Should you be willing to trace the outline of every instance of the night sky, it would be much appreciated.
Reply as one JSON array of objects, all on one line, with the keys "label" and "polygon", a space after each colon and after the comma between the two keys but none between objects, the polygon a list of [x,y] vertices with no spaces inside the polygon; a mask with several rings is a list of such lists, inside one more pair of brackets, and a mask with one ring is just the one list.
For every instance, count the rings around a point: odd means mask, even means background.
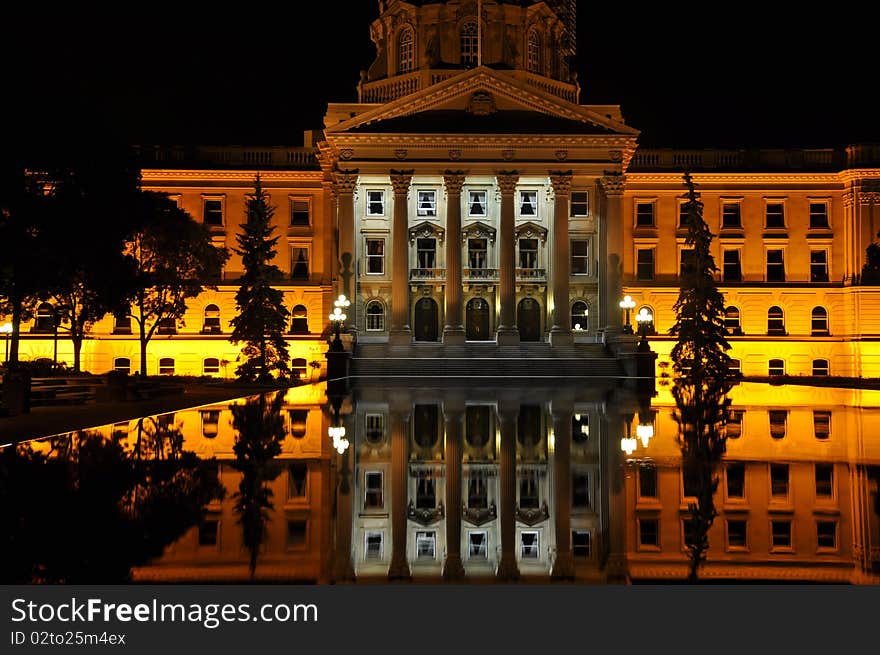
[{"label": "night sky", "polygon": [[[378,12],[375,0],[348,0],[344,2],[288,3],[282,7],[243,3],[233,12],[220,7],[202,15],[181,13],[181,5],[120,5],[116,13],[77,6],[57,13],[44,6],[6,20],[1,63],[7,95],[4,105],[14,140],[23,143],[108,136],[128,143],[298,145],[304,129],[320,128],[327,101],[355,102],[359,71],[370,66],[374,53],[367,26]],[[877,83],[877,53],[871,33],[877,16],[814,15],[799,7],[795,16],[782,16],[735,3],[723,12],[667,3],[650,13],[631,4],[600,9],[582,2],[579,17],[579,66],[583,103],[620,104],[627,122],[643,132],[639,142],[646,146],[695,147],[825,147],[880,140],[880,113],[872,99]]]}]

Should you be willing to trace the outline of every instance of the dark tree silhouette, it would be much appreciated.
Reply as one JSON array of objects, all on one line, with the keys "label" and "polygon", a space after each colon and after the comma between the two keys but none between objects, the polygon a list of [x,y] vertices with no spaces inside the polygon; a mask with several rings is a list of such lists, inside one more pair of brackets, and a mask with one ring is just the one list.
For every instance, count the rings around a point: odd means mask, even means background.
[{"label": "dark tree silhouette", "polygon": [[[866,260],[862,270],[861,281],[863,284],[876,285],[880,285],[880,243],[874,241],[866,249]],[[880,238],[880,233],[877,234],[878,238]]]},{"label": "dark tree silhouette", "polygon": [[272,491],[267,485],[280,474],[281,469],[275,459],[281,452],[281,445],[286,435],[281,409],[284,399],[283,391],[270,395],[263,394],[242,404],[230,406],[233,416],[233,427],[236,432],[236,439],[233,449],[236,458],[232,466],[242,474],[238,492],[234,496],[235,510],[239,517],[238,522],[242,526],[243,542],[250,554],[249,565],[251,579],[255,574],[259,550],[265,538],[269,515],[273,508]]},{"label": "dark tree silhouette", "polygon": [[718,483],[717,469],[726,450],[725,427],[729,405],[728,393],[732,385],[732,378],[729,371],[730,359],[726,351],[730,349],[724,325],[724,299],[716,284],[714,275],[717,269],[709,248],[713,237],[702,216],[703,206],[690,175],[685,172],[684,179],[688,194],[686,244],[692,248],[681,276],[679,296],[675,305],[676,321],[669,333],[678,338],[671,354],[676,375],[672,391],[676,404],[674,416],[679,426],[679,441],[682,452],[683,473],[696,492],[696,502],[689,505],[691,525],[687,546],[690,557],[689,582],[697,582],[700,564],[705,560],[708,548],[708,532],[718,514],[713,500]]},{"label": "dark tree silhouette", "polygon": [[136,283],[130,315],[138,324],[141,356],[140,373],[147,376],[147,345],[163,322],[176,323],[185,313],[188,299],[196,297],[206,289],[212,289],[229,254],[226,249],[212,246],[209,230],[202,224],[198,223],[164,194],[142,191],[140,206],[141,216],[139,223],[141,227],[126,239],[126,253],[132,264]]},{"label": "dark tree silhouette", "polygon": [[289,370],[289,355],[287,343],[284,337],[289,315],[288,310],[284,307],[282,290],[272,287],[283,279],[283,274],[277,266],[271,263],[276,255],[275,247],[279,237],[272,237],[275,228],[270,224],[276,208],[270,206],[259,175],[254,180],[254,195],[247,200],[246,222],[241,225],[243,231],[237,236],[238,248],[234,251],[241,256],[244,269],[236,299],[238,312],[231,322],[233,329],[230,341],[235,344],[245,342],[242,352],[246,359],[236,370],[237,375],[244,380],[270,381],[273,370],[285,375]]}]

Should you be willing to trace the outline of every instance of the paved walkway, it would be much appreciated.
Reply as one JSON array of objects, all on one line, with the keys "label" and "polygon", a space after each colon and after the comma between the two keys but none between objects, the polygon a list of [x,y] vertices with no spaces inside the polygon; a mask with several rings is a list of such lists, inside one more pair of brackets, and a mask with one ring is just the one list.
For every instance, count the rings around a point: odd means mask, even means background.
[{"label": "paved walkway", "polygon": [[82,405],[32,408],[30,413],[9,417],[0,417],[0,445],[7,444],[14,439],[21,441],[124,421],[151,415],[230,400],[271,390],[264,387],[236,385],[186,385],[183,394],[160,397],[153,399],[136,401],[91,403]]}]

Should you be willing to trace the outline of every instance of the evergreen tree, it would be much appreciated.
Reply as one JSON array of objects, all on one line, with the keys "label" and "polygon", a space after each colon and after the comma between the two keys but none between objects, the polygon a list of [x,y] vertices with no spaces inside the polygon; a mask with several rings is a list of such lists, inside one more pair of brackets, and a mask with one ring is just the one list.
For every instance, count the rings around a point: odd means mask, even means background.
[{"label": "evergreen tree", "polygon": [[[866,248],[866,260],[862,270],[861,279],[861,284],[872,285],[876,285],[880,284],[880,243],[874,241]],[[880,233],[878,233],[877,237],[880,237]]]},{"label": "evergreen tree", "polygon": [[235,371],[242,380],[267,381],[271,379],[271,371],[276,370],[282,375],[288,373],[289,351],[284,335],[289,314],[283,303],[283,292],[271,286],[283,280],[283,274],[277,266],[271,263],[276,254],[275,247],[279,237],[272,237],[275,228],[270,223],[276,209],[270,205],[258,174],[254,183],[254,193],[247,203],[247,220],[237,238],[239,248],[234,251],[242,257],[244,271],[236,297],[238,313],[232,320],[233,332],[230,340],[234,343],[246,342],[242,352],[246,359]]},{"label": "evergreen tree", "polygon": [[676,322],[669,332],[679,338],[671,353],[676,377],[672,391],[676,404],[674,416],[678,423],[683,472],[696,497],[696,502],[689,505],[691,527],[687,545],[691,561],[689,579],[692,583],[697,581],[699,567],[708,550],[708,533],[717,515],[713,497],[719,482],[717,471],[726,449],[725,426],[729,409],[727,394],[731,387],[729,346],[724,325],[724,299],[715,282],[714,273],[718,270],[709,249],[713,236],[702,216],[703,206],[690,175],[685,173],[684,180],[688,190],[686,244],[692,247],[682,271],[679,297],[675,305]]}]

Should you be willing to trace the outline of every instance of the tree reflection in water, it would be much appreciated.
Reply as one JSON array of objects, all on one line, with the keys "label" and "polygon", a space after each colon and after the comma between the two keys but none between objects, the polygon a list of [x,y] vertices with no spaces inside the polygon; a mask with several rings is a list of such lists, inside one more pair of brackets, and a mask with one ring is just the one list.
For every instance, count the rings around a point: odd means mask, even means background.
[{"label": "tree reflection in water", "polygon": [[149,563],[203,518],[207,503],[223,497],[223,488],[213,470],[191,452],[183,451],[180,427],[160,416],[138,421],[134,445],[129,443],[129,435],[117,433],[110,439],[96,432],[83,431],[52,438],[35,446],[21,445],[0,450],[0,523],[3,527],[0,579],[5,583],[122,584],[130,581],[132,568]]},{"label": "tree reflection in water", "polygon": [[249,551],[250,576],[254,578],[260,548],[265,539],[267,527],[273,507],[272,490],[267,485],[281,473],[281,467],[275,458],[281,453],[286,432],[281,410],[284,400],[284,394],[279,392],[270,398],[265,394],[248,400],[245,404],[231,405],[235,435],[233,467],[242,474],[235,500],[234,510],[242,527],[243,544]]}]

